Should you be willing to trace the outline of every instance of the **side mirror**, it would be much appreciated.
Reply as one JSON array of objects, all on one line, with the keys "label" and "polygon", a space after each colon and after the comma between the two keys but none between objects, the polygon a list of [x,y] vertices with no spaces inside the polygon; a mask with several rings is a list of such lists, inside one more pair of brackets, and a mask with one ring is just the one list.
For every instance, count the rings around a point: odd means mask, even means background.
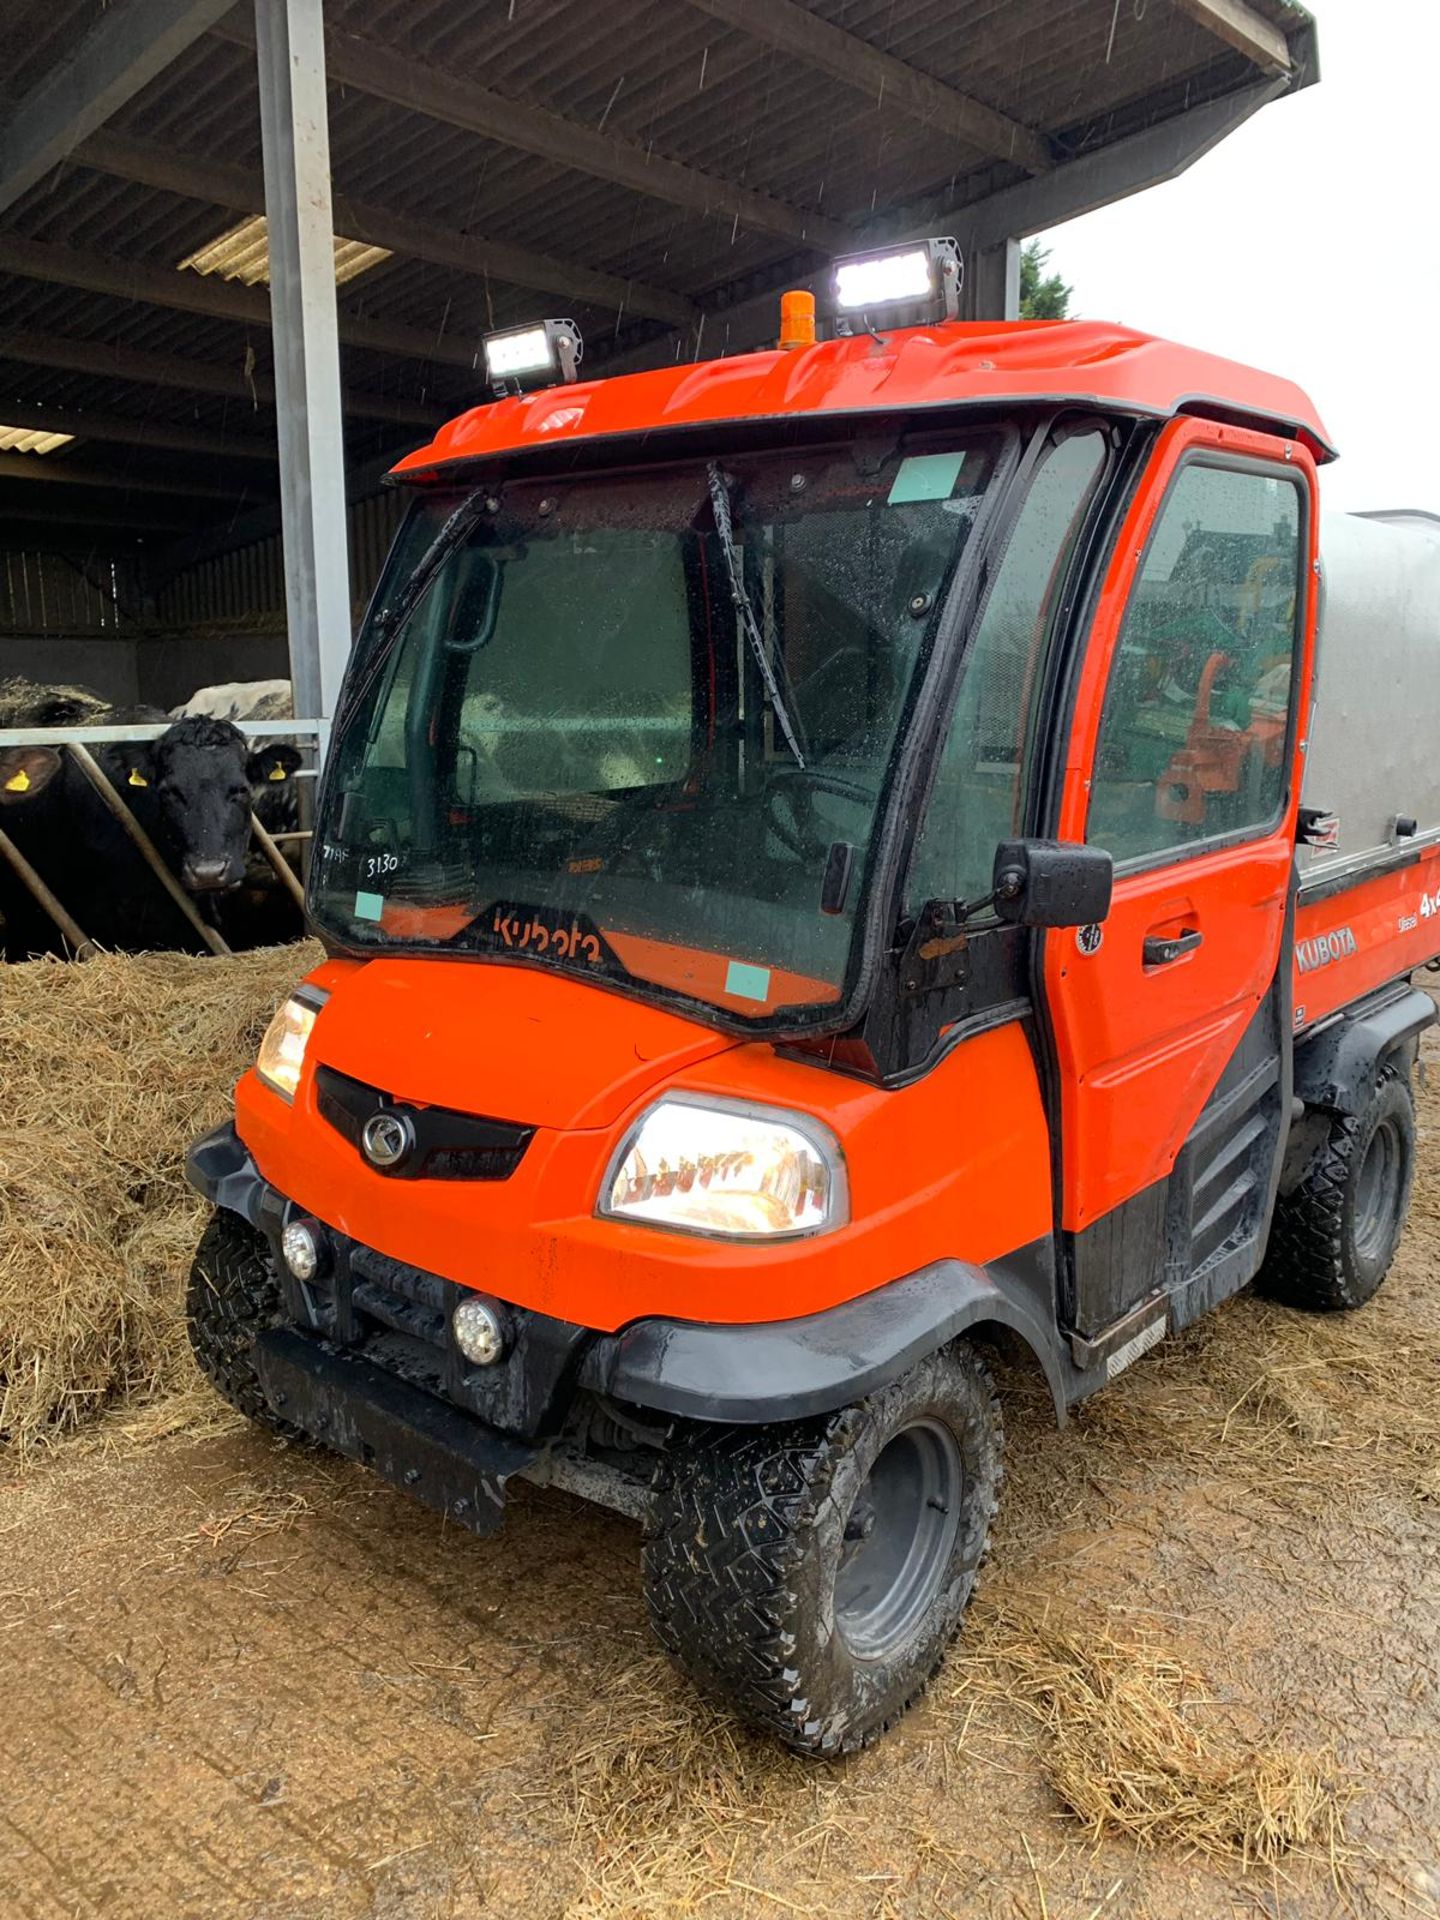
[{"label": "side mirror", "polygon": [[1110,911],[1114,866],[1109,852],[1086,845],[1031,839],[1003,842],[997,847],[993,870],[994,910],[1003,921],[1033,927],[1075,928],[1103,921]]}]

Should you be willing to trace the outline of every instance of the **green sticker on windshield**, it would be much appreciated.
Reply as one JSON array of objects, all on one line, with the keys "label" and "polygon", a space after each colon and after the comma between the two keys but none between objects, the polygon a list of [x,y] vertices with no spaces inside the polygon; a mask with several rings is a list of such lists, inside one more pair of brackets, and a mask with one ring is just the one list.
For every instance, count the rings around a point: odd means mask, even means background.
[{"label": "green sticker on windshield", "polygon": [[384,903],[383,896],[371,892],[359,891],[355,897],[354,918],[378,923],[382,920]]},{"label": "green sticker on windshield", "polygon": [[727,994],[763,1002],[769,999],[771,969],[731,961],[726,968],[725,990]]},{"label": "green sticker on windshield", "polygon": [[908,456],[901,461],[888,497],[888,505],[949,499],[967,454],[963,451],[958,452]]}]

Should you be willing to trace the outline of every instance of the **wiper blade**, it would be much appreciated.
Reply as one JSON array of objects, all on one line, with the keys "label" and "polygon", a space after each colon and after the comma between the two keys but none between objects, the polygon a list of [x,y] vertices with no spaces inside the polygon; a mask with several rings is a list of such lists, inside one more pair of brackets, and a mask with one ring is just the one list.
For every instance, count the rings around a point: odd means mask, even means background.
[{"label": "wiper blade", "polygon": [[379,642],[335,721],[336,731],[354,713],[386,664],[411,615],[447,558],[486,508],[486,497],[482,489],[474,492],[449,515],[393,600],[379,610],[371,627]]},{"label": "wiper blade", "polygon": [[796,730],[786,706],[777,677],[769,659],[760,626],[744,582],[740,564],[735,554],[729,498],[718,462],[712,460],[707,465],[709,493],[733,600],[761,674],[772,712],[798,766],[804,771],[806,762]]}]

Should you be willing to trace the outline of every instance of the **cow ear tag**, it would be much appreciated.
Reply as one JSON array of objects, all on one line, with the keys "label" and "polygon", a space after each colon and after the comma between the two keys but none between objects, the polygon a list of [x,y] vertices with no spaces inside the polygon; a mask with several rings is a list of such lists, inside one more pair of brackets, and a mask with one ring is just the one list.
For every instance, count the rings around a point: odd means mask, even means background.
[{"label": "cow ear tag", "polygon": [[25,769],[21,767],[5,784],[5,791],[9,792],[22,793],[28,791],[31,785],[30,776]]},{"label": "cow ear tag", "polygon": [[143,788],[148,786],[149,782],[137,769],[132,768],[128,777],[128,784],[133,787]]},{"label": "cow ear tag", "polygon": [[288,777],[287,771],[283,765],[275,765],[268,774],[267,779],[271,782],[283,781]]}]

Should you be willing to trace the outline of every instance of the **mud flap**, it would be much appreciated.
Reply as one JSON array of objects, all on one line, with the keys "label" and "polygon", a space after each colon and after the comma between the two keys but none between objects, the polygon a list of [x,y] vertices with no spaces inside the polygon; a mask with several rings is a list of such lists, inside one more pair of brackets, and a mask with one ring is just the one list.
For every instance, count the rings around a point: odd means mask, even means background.
[{"label": "mud flap", "polygon": [[267,1399],[277,1415],[328,1447],[364,1465],[435,1510],[482,1536],[492,1533],[502,1521],[508,1480],[535,1461],[539,1447],[501,1434],[420,1389],[399,1380],[368,1361],[282,1327],[261,1333],[253,1350],[254,1366]]}]

